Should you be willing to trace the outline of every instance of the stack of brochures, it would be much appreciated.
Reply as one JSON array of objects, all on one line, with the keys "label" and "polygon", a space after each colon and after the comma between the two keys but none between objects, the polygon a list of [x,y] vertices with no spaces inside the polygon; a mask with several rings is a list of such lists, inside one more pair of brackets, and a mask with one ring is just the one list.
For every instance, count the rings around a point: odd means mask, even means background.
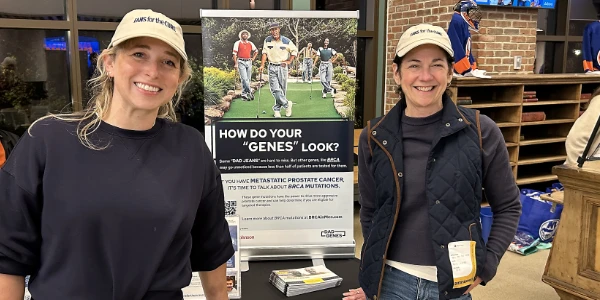
[{"label": "stack of brochures", "polygon": [[322,265],[309,267],[296,269],[276,270],[272,271],[269,280],[274,286],[287,296],[294,296],[335,287],[340,286],[343,279]]}]

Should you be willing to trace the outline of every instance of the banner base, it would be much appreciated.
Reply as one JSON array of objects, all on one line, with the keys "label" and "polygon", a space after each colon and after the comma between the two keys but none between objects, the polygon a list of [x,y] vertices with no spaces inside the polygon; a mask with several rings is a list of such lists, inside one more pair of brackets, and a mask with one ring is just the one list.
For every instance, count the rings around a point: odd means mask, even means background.
[{"label": "banner base", "polygon": [[316,266],[321,265],[325,266],[325,263],[323,259],[321,258],[313,258],[312,260],[313,266]]},{"label": "banner base", "polygon": [[249,262],[246,260],[242,260],[240,263],[240,268],[241,272],[245,272],[249,271]]},{"label": "banner base", "polygon": [[246,262],[250,261],[285,260],[296,260],[307,259],[311,260],[318,259],[330,259],[355,258],[355,243],[350,244],[311,245],[280,246],[262,247],[241,247],[241,259]]}]

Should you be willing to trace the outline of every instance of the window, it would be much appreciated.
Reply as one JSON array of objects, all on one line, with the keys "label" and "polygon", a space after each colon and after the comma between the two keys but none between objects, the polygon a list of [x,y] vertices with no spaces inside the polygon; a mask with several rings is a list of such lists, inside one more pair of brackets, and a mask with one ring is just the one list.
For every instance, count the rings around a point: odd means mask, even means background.
[{"label": "window", "polygon": [[539,9],[538,11],[537,30],[538,28],[537,35],[557,35],[557,9],[549,10],[551,9]]},{"label": "window", "polygon": [[583,55],[581,51],[582,47],[582,42],[569,42],[567,50],[566,73],[583,73]]},{"label": "window", "polygon": [[[281,4],[282,0],[255,0],[255,8],[253,9],[260,10],[267,10],[280,9]],[[250,0],[229,0],[229,9],[250,9]]]},{"label": "window", "polygon": [[544,67],[545,57],[545,42],[537,42],[536,45],[535,63],[533,73],[538,74],[545,73]]},{"label": "window", "polygon": [[562,73],[562,60],[564,48],[564,43],[558,42],[536,42],[536,56],[534,68],[534,73],[542,74],[555,73]]},{"label": "window", "polygon": [[569,35],[578,36],[582,36],[585,26],[592,22],[595,22],[599,20],[600,10],[600,5],[597,1],[585,0],[572,0],[571,3],[570,13],[569,30]]},{"label": "window", "polygon": [[192,69],[192,77],[185,90],[182,94],[181,101],[177,112],[179,120],[183,123],[191,126],[203,133],[205,128],[204,123],[204,115],[203,88],[201,72],[202,60],[202,34],[184,34],[184,38],[186,45],[186,49]]},{"label": "window", "polygon": [[32,122],[48,113],[67,112],[72,111],[69,80],[70,74],[67,62],[69,55],[66,45],[67,36],[65,31],[51,30],[0,29],[0,128],[13,132],[19,135],[23,134]]},{"label": "window", "polygon": [[[581,43],[584,29],[587,25],[600,19],[600,3],[596,0],[557,0],[555,10],[539,10],[538,15],[537,58],[543,58],[543,68],[540,68],[539,61],[536,61],[536,72],[549,73],[582,73]],[[541,52],[545,56],[539,56]]]},{"label": "window", "polygon": [[545,53],[543,57],[539,58],[543,60],[543,65],[538,69],[540,73],[562,73],[562,60],[564,52],[564,43],[558,42],[546,42],[537,44],[543,48]]},{"label": "window", "polygon": [[122,19],[123,15],[134,9],[141,8],[148,8],[161,13],[177,21],[182,25],[199,24],[200,18],[200,11],[201,7],[205,9],[212,8],[213,0],[176,0],[172,1],[154,0],[135,0],[127,1],[109,0],[105,1],[87,0],[77,0],[78,20],[85,21],[118,22]]},{"label": "window", "polygon": [[93,77],[96,68],[95,59],[102,51],[107,48],[110,43],[113,33],[112,31],[79,31],[79,43],[86,45],[86,49],[80,49],[80,67],[81,79],[83,107],[85,107],[91,97],[91,92],[87,84],[89,80]]},{"label": "window", "polygon": [[65,13],[65,0],[46,0],[42,1],[36,0],[24,0],[14,1],[8,0],[6,1],[1,1],[0,10],[0,18],[19,19],[29,19],[52,20],[66,20]]},{"label": "window", "polygon": [[570,0],[570,20],[597,20],[599,13],[600,3],[594,0]]},{"label": "window", "polygon": [[316,0],[316,10],[326,10],[349,11],[354,11],[359,10],[359,2],[361,1],[355,0]]}]

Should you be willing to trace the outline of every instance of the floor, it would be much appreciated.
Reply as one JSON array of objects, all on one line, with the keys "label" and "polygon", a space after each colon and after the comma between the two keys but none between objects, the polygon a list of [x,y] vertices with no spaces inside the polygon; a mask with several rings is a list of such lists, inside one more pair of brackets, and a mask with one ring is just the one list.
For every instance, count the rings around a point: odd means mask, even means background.
[{"label": "floor", "polygon": [[[523,256],[510,252],[506,252],[500,263],[496,276],[487,286],[481,286],[475,289],[472,294],[473,299],[492,300],[530,300],[534,299],[553,300],[560,300],[553,288],[541,281],[542,276],[548,256],[550,250],[542,250],[527,256]],[[356,204],[354,215],[354,233],[356,244],[356,257],[360,257],[360,251],[363,241],[358,214],[359,206]]]}]

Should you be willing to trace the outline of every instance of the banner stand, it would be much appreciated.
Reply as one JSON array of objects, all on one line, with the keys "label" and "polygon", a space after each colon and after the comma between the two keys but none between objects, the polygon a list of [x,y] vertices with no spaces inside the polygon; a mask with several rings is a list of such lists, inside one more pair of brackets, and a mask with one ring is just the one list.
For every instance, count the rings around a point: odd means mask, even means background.
[{"label": "banner stand", "polygon": [[[223,182],[226,215],[240,215],[240,271],[249,271],[249,261],[311,260],[313,265],[325,265],[325,259],[346,259],[355,257],[354,222],[354,157],[353,153],[355,97],[358,87],[356,77],[349,70],[355,69],[358,46],[356,40],[358,11],[210,10],[201,9],[205,127],[205,140],[211,150]],[[288,68],[301,62],[310,72],[299,73],[298,69]],[[297,78],[301,75],[306,77],[301,83]],[[320,87],[312,88],[313,81]],[[287,63],[286,58],[295,59]]]},{"label": "banner stand", "polygon": [[276,260],[297,259],[321,259],[344,258],[352,258],[355,254],[355,243],[350,244],[341,244],[315,245],[274,246],[266,247],[253,247],[251,246],[243,247],[241,251],[241,258],[246,261]]},{"label": "banner stand", "polygon": [[249,271],[249,264],[248,260],[242,260],[240,266],[240,268],[241,272],[245,272]]},{"label": "banner stand", "polygon": [[314,266],[319,265],[325,265],[324,259],[346,259],[355,257],[355,243],[351,244],[332,244],[321,246],[310,245],[302,246],[301,245],[274,247],[246,247],[241,250],[241,271],[245,272],[249,270],[249,261],[289,260],[300,260],[311,259]]},{"label": "banner stand", "polygon": [[319,258],[320,259],[312,259],[313,265],[314,266],[322,265],[325,266],[325,264],[324,260]]}]

